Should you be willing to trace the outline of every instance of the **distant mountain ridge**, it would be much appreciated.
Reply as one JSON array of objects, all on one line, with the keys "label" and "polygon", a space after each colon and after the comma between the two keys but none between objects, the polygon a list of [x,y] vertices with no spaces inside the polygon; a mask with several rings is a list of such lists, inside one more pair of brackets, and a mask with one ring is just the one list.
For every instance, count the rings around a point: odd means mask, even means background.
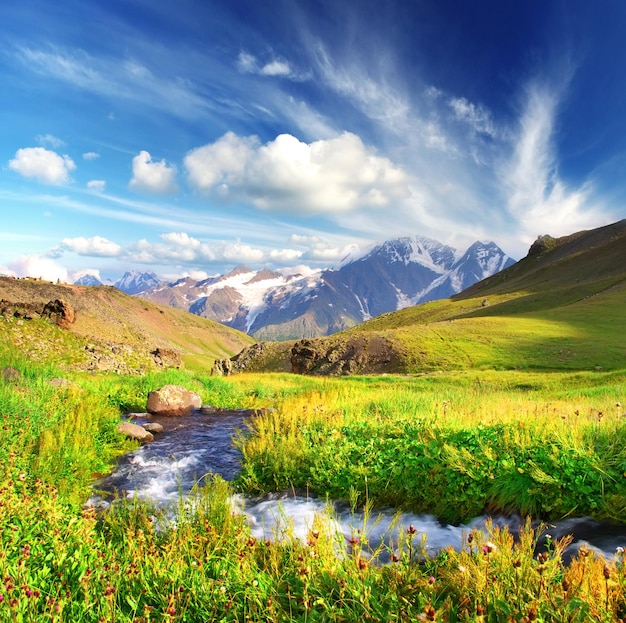
[{"label": "distant mountain ridge", "polygon": [[168,283],[159,282],[154,273],[128,273],[114,285],[123,291],[155,302],[183,309],[242,331],[258,339],[283,340],[329,335],[351,327],[383,313],[454,295],[480,280],[490,276],[515,263],[493,242],[475,242],[463,253],[438,241],[421,236],[409,236],[386,241],[367,250],[363,254],[349,257],[336,269],[326,269],[307,275],[294,275],[266,269],[254,270],[242,265],[226,274],[199,281],[187,278]]}]

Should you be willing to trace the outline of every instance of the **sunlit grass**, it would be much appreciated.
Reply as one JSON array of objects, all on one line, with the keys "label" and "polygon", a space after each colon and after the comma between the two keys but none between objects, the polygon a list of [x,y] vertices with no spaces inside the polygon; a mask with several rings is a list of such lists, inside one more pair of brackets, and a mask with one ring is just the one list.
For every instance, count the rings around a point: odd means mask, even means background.
[{"label": "sunlit grass", "polygon": [[[489,525],[465,535],[463,548],[423,557],[422,536],[409,527],[393,541],[371,550],[364,524],[373,520],[375,502],[385,502],[385,491],[393,490],[400,506],[425,500],[434,511],[463,507],[476,512],[487,499],[495,508],[517,503],[534,512],[555,499],[561,477],[581,475],[583,486],[600,477],[604,488],[593,488],[580,497],[597,503],[600,515],[623,516],[623,494],[610,481],[626,465],[620,399],[626,377],[621,373],[540,374],[511,371],[332,379],[303,378],[292,375],[246,375],[224,378],[173,370],[142,377],[73,375],[71,385],[50,385],[60,371],[13,357],[10,363],[23,374],[15,381],[0,381],[2,432],[0,447],[0,622],[34,622],[279,621],[617,621],[625,616],[626,573],[621,554],[609,561],[583,551],[568,564],[562,550],[568,542],[552,542],[545,552],[536,548],[542,529],[512,534]],[[332,531],[330,522],[318,517],[303,542],[286,531],[280,540],[260,541],[252,537],[243,518],[231,512],[231,487],[219,478],[209,479],[168,518],[148,504],[126,501],[101,517],[79,505],[87,497],[90,474],[109,468],[116,453],[129,446],[114,430],[122,412],[143,409],[148,392],[166,383],[177,383],[199,392],[207,405],[264,409],[253,421],[256,436],[244,441],[246,459],[241,483],[257,489],[297,485],[296,476],[313,491],[313,477],[366,513],[362,532],[350,543]],[[389,564],[376,563],[377,554]]]}]

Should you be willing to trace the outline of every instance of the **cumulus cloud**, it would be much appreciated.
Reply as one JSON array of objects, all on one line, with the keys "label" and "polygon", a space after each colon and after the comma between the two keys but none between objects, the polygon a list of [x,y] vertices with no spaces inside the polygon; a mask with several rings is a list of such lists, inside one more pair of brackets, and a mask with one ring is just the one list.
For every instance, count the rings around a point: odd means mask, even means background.
[{"label": "cumulus cloud", "polygon": [[70,172],[76,168],[74,163],[70,157],[66,155],[62,156],[53,151],[40,147],[33,148],[25,148],[19,149],[16,153],[15,158],[9,161],[9,168],[14,171],[25,177],[37,179],[41,183],[53,185],[61,185],[70,182]]},{"label": "cumulus cloud", "polygon": [[262,250],[254,248],[248,245],[243,244],[239,241],[226,245],[223,251],[223,259],[239,263],[254,262],[260,261],[264,258],[264,254]]},{"label": "cumulus cloud", "polygon": [[67,269],[61,266],[51,259],[40,255],[28,255],[20,258],[14,263],[9,265],[9,270],[13,272],[15,276],[39,278],[54,282],[59,281],[67,283],[69,281]]},{"label": "cumulus cloud", "polygon": [[118,244],[99,236],[95,236],[88,238],[83,237],[71,238],[66,238],[62,240],[61,247],[64,250],[70,251],[83,256],[110,257],[115,257],[120,255],[122,249]]},{"label": "cumulus cloud", "polygon": [[83,159],[89,161],[98,159],[100,156],[100,154],[96,152],[87,152],[82,154]]},{"label": "cumulus cloud", "polygon": [[102,192],[105,190],[106,182],[105,180],[91,180],[87,182],[87,188],[88,188],[97,192]]},{"label": "cumulus cloud", "polygon": [[249,262],[258,262],[264,259],[265,255],[262,250],[243,243],[239,240],[232,242],[221,241],[217,242],[208,242],[197,239],[184,232],[161,233],[161,242],[153,242],[143,239],[125,248],[122,255],[127,260],[139,263],[154,264],[175,262],[193,264],[224,262],[242,263]]},{"label": "cumulus cloud", "polygon": [[143,239],[131,245],[125,249],[125,257],[130,260],[141,263],[182,262],[210,262],[216,260],[216,254],[209,244],[201,242],[185,233],[170,233],[160,235],[163,242],[153,243]]},{"label": "cumulus cloud", "polygon": [[304,252],[298,250],[290,249],[272,249],[269,255],[271,259],[280,262],[292,262],[297,260],[301,258]]},{"label": "cumulus cloud", "polygon": [[149,152],[143,150],[132,159],[133,177],[130,182],[129,187],[134,190],[155,194],[174,194],[178,189],[175,181],[176,173],[176,166],[170,166],[163,160],[157,162],[153,161]]},{"label": "cumulus cloud", "polygon": [[190,185],[198,190],[224,199],[245,200],[261,210],[310,214],[347,212],[363,208],[375,208],[386,207],[409,195],[408,177],[404,170],[364,145],[359,136],[346,132],[337,137],[307,144],[288,134],[283,134],[262,146],[256,137],[241,137],[229,132],[214,143],[192,150],[184,160]]},{"label": "cumulus cloud", "polygon": [[287,76],[291,75],[292,71],[289,63],[283,60],[273,60],[262,67],[260,71],[261,75],[274,76]]}]

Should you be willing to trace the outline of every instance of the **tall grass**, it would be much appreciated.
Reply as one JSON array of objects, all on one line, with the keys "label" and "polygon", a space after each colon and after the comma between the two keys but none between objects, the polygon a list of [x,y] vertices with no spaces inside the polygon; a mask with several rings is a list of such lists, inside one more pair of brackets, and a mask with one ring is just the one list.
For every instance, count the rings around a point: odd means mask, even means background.
[{"label": "tall grass", "polygon": [[239,485],[255,492],[293,488],[346,499],[354,489],[377,504],[433,513],[449,521],[461,522],[484,512],[518,512],[550,520],[573,514],[622,520],[626,502],[626,487],[623,476],[626,465],[626,429],[620,397],[625,375],[617,373],[599,378],[598,374],[550,375],[513,373],[469,374],[418,378],[388,377],[360,380],[342,379],[326,386],[323,394],[313,391],[285,399],[278,411],[253,422],[254,435],[240,442],[245,459]]},{"label": "tall grass", "polygon": [[[144,408],[147,392],[167,382],[178,382],[200,392],[205,402],[223,406],[273,407],[254,419],[257,436],[242,441],[246,455],[245,479],[266,487],[280,479],[291,485],[298,470],[332,480],[334,470],[344,474],[353,492],[346,495],[356,504],[360,486],[367,484],[368,495],[398,470],[394,484],[419,480],[423,488],[433,477],[433,490],[453,474],[462,482],[474,482],[484,465],[493,467],[503,450],[531,452],[534,446],[544,447],[548,456],[560,457],[577,448],[590,473],[624,469],[621,413],[614,405],[625,377],[618,375],[544,377],[518,374],[485,374],[424,378],[390,377],[332,380],[252,375],[223,380],[179,371],[144,377],[75,376],[69,386],[50,385],[57,369],[12,359],[22,377],[0,382],[1,437],[0,453],[0,622],[38,622],[135,623],[183,621],[617,621],[626,616],[626,574],[621,553],[606,561],[585,550],[565,565],[565,541],[549,541],[546,551],[537,548],[540,533],[526,525],[519,535],[488,525],[465,536],[463,549],[422,557],[421,537],[410,525],[396,542],[371,549],[365,528],[348,543],[332,531],[330,522],[318,516],[303,541],[288,532],[271,541],[253,539],[242,516],[233,513],[230,486],[219,478],[210,479],[175,510],[174,519],[145,503],[121,501],[103,516],[79,506],[92,473],[109,467],[114,456],[127,446],[114,429],[122,411]],[[442,463],[434,472],[419,472],[411,462],[404,466],[397,460],[402,444],[408,444],[403,456]],[[532,454],[538,469],[555,478]],[[548,452],[544,440],[555,439]]]}]

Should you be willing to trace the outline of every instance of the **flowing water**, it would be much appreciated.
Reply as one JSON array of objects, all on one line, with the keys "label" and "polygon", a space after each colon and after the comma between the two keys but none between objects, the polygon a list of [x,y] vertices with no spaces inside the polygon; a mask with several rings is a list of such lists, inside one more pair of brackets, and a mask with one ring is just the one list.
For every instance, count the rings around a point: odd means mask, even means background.
[{"label": "flowing water", "polygon": [[[232,443],[232,438],[238,430],[245,429],[247,419],[254,416],[250,411],[217,410],[209,413],[199,411],[185,417],[150,417],[149,422],[159,422],[165,430],[155,435],[155,440],[122,457],[113,473],[96,484],[95,488],[99,493],[91,498],[90,504],[105,506],[115,496],[144,499],[160,506],[176,503],[208,474],[218,474],[228,481],[237,476],[241,456]],[[421,543],[425,538],[425,550],[431,554],[449,546],[459,549],[465,536],[472,529],[483,529],[487,517],[479,517],[467,524],[458,526],[440,523],[434,516],[405,513],[400,514],[390,510],[377,510],[366,516],[340,504],[330,504],[317,498],[285,494],[274,494],[260,498],[237,496],[233,498],[234,509],[245,514],[253,536],[259,539],[275,539],[290,534],[304,540],[312,528],[314,519],[326,521],[335,532],[349,540],[357,535],[373,548],[398,542],[410,525],[417,530],[415,543]],[[618,546],[626,546],[626,526],[597,523],[587,518],[576,518],[558,522],[547,529],[555,539],[569,534],[575,535],[571,552],[584,545],[611,559]],[[492,517],[494,525],[506,525],[515,533],[522,523],[519,517]],[[136,423],[142,424],[147,419],[132,419]]]}]

